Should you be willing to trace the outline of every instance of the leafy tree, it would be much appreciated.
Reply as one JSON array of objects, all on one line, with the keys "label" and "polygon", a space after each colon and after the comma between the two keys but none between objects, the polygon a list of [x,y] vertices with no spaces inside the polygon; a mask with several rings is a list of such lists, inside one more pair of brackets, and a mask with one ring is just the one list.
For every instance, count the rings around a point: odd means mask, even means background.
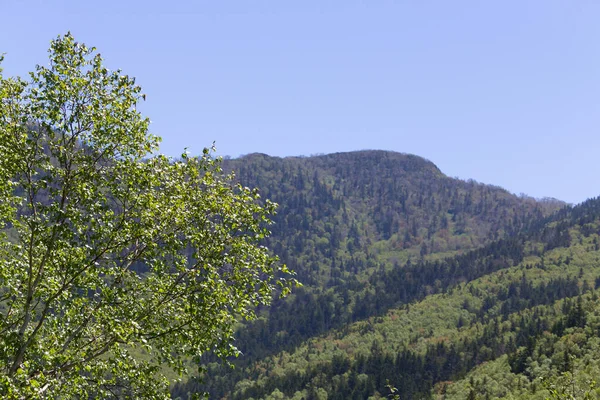
[{"label": "leafy tree", "polygon": [[286,294],[293,280],[284,278],[287,271],[260,243],[269,233],[266,228],[276,205],[268,201],[260,202],[258,192],[232,183],[232,175],[225,176],[207,148],[199,158],[185,155],[178,161],[156,154],[159,138],[148,133],[149,120],[141,115],[135,107],[144,96],[132,77],[105,68],[101,56],[67,34],[51,42],[49,67],[38,66],[28,82],[18,78],[0,78],[0,221],[3,237],[0,242],[0,393],[3,398],[167,398],[166,366],[184,374],[187,360],[210,351],[222,357],[238,354],[232,343],[233,325],[238,318],[253,319],[255,306],[269,303],[278,283]]},{"label": "leafy tree", "polygon": [[573,371],[569,372],[565,372],[559,377],[554,379],[554,382],[548,380],[544,382],[548,387],[551,397],[547,398],[547,400],[577,400],[575,399],[589,400],[596,399],[598,394],[596,390],[596,383],[593,379],[587,382],[588,388],[581,388],[577,382]]}]

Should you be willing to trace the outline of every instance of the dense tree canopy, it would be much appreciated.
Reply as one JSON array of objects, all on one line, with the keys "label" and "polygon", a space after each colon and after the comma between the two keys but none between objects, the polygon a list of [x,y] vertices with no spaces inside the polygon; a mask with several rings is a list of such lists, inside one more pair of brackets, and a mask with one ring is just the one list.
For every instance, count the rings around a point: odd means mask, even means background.
[{"label": "dense tree canopy", "polygon": [[167,398],[169,381],[163,376],[167,368],[183,373],[187,360],[211,350],[219,356],[233,356],[237,350],[231,345],[232,327],[237,318],[253,318],[256,305],[269,303],[278,283],[285,294],[291,281],[284,278],[286,270],[259,242],[269,234],[267,227],[276,204],[260,200],[258,192],[232,183],[232,176],[225,176],[208,148],[200,158],[183,155],[179,162],[156,154],[159,138],[148,133],[149,122],[135,107],[144,96],[132,77],[105,68],[101,56],[67,34],[51,42],[49,67],[38,66],[28,80],[0,77],[0,309],[0,395],[4,398],[46,397],[117,398]]}]

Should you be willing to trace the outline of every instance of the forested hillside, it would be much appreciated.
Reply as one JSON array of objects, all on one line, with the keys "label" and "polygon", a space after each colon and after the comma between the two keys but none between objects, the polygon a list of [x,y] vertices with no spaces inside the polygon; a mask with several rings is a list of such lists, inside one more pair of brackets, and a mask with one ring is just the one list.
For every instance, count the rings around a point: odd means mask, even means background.
[{"label": "forested hillside", "polygon": [[418,156],[382,151],[364,151],[303,158],[277,158],[259,154],[254,154],[225,162],[225,168],[234,171],[242,184],[260,189],[262,196],[278,203],[279,209],[272,228],[273,234],[267,245],[298,273],[298,277],[306,284],[317,286],[332,285],[345,270],[351,270],[353,276],[364,271],[366,266],[356,260],[372,256],[387,262],[405,262],[409,259],[420,259],[432,254],[452,254],[457,251],[478,247],[492,240],[504,238],[519,232],[563,205],[557,201],[538,202],[529,198],[519,198],[498,187],[448,178],[432,163]]},{"label": "forested hillside", "polygon": [[[470,259],[461,258],[467,269],[489,266],[486,274],[429,295],[420,300],[390,310],[384,315],[365,319],[306,342],[294,350],[263,359],[246,370],[246,378],[231,386],[233,398],[321,398],[325,392],[329,398],[358,399],[387,394],[386,384],[388,380],[396,386],[402,399],[436,398],[499,398],[509,393],[522,398],[547,398],[549,390],[574,376],[575,385],[562,385],[564,389],[583,393],[600,371],[597,364],[598,304],[595,289],[600,281],[599,222],[596,213],[593,221],[568,219],[569,225],[561,225],[569,232],[563,243],[551,243],[543,238],[558,224],[497,247],[493,246],[470,253]],[[452,274],[456,258],[435,263],[440,274]],[[380,283],[396,274],[381,276]]]},{"label": "forested hillside", "polygon": [[[242,184],[260,188],[262,195],[280,204],[267,246],[297,273],[298,279],[305,285],[292,298],[275,303],[268,312],[268,317],[240,331],[238,346],[246,355],[242,362],[296,345],[305,339],[343,325],[384,311],[398,300],[384,301],[375,295],[372,275],[377,271],[425,260],[436,259],[479,247],[495,239],[507,237],[531,225],[560,206],[558,202],[536,202],[531,199],[519,199],[500,188],[448,178],[432,163],[417,156],[381,151],[364,151],[305,158],[277,158],[256,154],[230,161],[225,167],[235,170]],[[414,293],[408,296],[424,296],[423,289],[410,282],[406,284]],[[427,286],[430,282],[424,280],[420,286]]]},{"label": "forested hillside", "polygon": [[210,359],[204,359],[208,369],[201,384],[193,381],[175,386],[172,394],[186,398],[189,392],[206,390],[215,398],[363,398],[387,395],[386,380],[398,387],[401,398],[430,398],[438,393],[463,393],[467,386],[474,396],[487,394],[476,381],[461,383],[483,363],[494,360],[510,360],[517,375],[523,367],[522,351],[532,351],[536,337],[549,332],[560,336],[574,327],[571,315],[579,303],[589,308],[599,271],[595,271],[598,206],[594,200],[573,209],[556,200],[539,201],[512,195],[501,188],[449,178],[432,163],[416,156],[380,151],[367,151],[302,158],[274,158],[259,153],[224,162],[225,169],[234,171],[242,184],[260,189],[262,196],[280,204],[267,246],[297,273],[304,286],[287,299],[277,301],[268,309],[261,310],[261,319],[239,329],[236,345],[245,354],[235,361],[235,370]]}]

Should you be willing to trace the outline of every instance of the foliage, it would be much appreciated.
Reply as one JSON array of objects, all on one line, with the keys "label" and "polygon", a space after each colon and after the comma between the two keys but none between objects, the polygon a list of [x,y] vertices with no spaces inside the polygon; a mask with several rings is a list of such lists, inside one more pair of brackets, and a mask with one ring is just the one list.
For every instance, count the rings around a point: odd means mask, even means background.
[{"label": "foliage", "polygon": [[[362,151],[305,158],[279,158],[253,154],[234,160],[225,160],[224,167],[235,171],[242,184],[260,187],[261,192],[280,204],[268,245],[289,266],[294,269],[305,286],[287,300],[274,302],[261,319],[239,331],[237,342],[246,356],[242,363],[284,350],[290,350],[304,340],[369,316],[382,315],[390,308],[438,292],[459,280],[469,279],[503,266],[481,264],[472,270],[455,272],[471,261],[472,254],[448,267],[448,273],[440,279],[445,287],[436,285],[436,279],[431,279],[440,269],[441,264],[449,264],[444,259],[492,243],[495,238],[503,238],[530,225],[557,208],[551,205],[515,197],[501,188],[445,177],[433,163],[416,156],[382,151]],[[503,242],[495,245],[519,257],[518,244]],[[514,262],[508,254],[505,262]]]},{"label": "foliage", "polygon": [[555,383],[545,383],[549,386],[550,398],[548,399],[565,400],[574,400],[578,399],[587,400],[592,400],[597,398],[596,384],[595,380],[589,380],[589,386],[585,388],[580,388],[572,372],[564,372],[561,376],[557,378]]},{"label": "foliage", "polygon": [[[208,381],[217,383],[210,388],[216,393],[236,399],[263,398],[277,389],[284,398],[311,398],[311,393],[321,388],[333,399],[377,397],[390,392],[385,383],[388,379],[399,391],[395,393],[404,399],[436,398],[477,399],[507,397],[544,399],[550,395],[539,380],[543,377],[560,388],[560,379],[554,381],[565,369],[565,348],[576,351],[577,360],[586,359],[587,366],[575,371],[581,379],[575,388],[583,393],[590,388],[586,379],[594,376],[597,355],[594,349],[598,340],[598,317],[589,313],[597,308],[597,295],[593,290],[598,284],[600,252],[596,244],[600,236],[600,214],[592,201],[562,212],[540,224],[534,221],[523,233],[454,257],[376,269],[361,286],[369,296],[361,296],[355,305],[364,299],[363,317],[315,336],[292,348],[262,358],[225,375],[211,366]],[[319,323],[318,312],[337,312],[337,301],[342,301],[345,283],[341,283],[325,292],[339,295],[330,297],[319,294],[303,312],[295,312],[292,316],[308,326]],[[271,313],[263,326],[278,322]],[[297,292],[291,300],[308,298]],[[587,338],[572,331],[585,329]],[[545,369],[549,359],[556,369]],[[383,303],[396,308],[379,308]],[[545,354],[539,361],[534,356]],[[586,339],[590,345],[582,348]]]},{"label": "foliage", "polygon": [[51,42],[49,67],[38,66],[28,82],[0,77],[0,222],[3,228],[0,256],[0,393],[3,398],[166,398],[169,384],[162,373],[164,366],[184,374],[186,359],[211,351],[221,358],[238,354],[232,344],[233,326],[238,318],[253,319],[255,306],[269,303],[278,282],[284,294],[292,281],[284,279],[286,269],[260,244],[269,233],[267,227],[276,205],[268,201],[260,202],[258,192],[233,183],[207,149],[198,158],[185,155],[178,161],[154,154],[160,139],[148,133],[149,122],[135,108],[144,96],[133,78],[105,68],[101,56],[67,34]]}]

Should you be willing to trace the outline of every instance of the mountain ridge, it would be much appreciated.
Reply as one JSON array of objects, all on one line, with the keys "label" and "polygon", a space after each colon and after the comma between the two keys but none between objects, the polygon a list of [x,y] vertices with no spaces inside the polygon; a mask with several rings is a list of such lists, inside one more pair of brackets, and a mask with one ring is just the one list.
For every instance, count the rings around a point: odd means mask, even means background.
[{"label": "mountain ridge", "polygon": [[320,153],[309,155],[275,156],[260,152],[256,152],[244,154],[237,157],[224,156],[226,162],[238,160],[250,160],[261,157],[264,158],[286,160],[315,160],[337,159],[342,158],[361,157],[369,159],[379,157],[379,161],[386,158],[398,161],[414,160],[415,164],[420,164],[424,167],[430,168],[434,171],[441,174],[447,178],[459,180],[465,182],[471,182],[501,189],[515,196],[534,200],[538,202],[545,202],[564,205],[575,205],[551,196],[536,197],[523,193],[515,193],[499,185],[493,183],[481,182],[471,178],[461,178],[449,175],[445,173],[432,161],[424,157],[414,154],[392,150],[372,149],[357,150],[328,153]]}]

